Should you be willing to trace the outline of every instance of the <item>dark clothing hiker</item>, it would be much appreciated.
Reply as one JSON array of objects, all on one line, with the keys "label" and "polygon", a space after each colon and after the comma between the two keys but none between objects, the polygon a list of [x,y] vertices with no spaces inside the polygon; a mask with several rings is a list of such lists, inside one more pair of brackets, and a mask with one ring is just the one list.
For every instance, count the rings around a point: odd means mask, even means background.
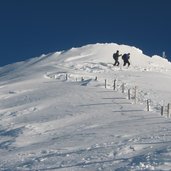
[{"label": "dark clothing hiker", "polygon": [[120,66],[118,65],[120,64],[118,60],[120,58],[118,57],[123,55],[119,54],[119,51],[117,49],[116,53],[113,54],[113,58],[115,61],[116,62],[112,65],[116,66]]},{"label": "dark clothing hiker", "polygon": [[125,66],[127,63],[129,68],[130,65],[130,61],[129,63],[130,56],[130,53],[126,53],[128,54],[124,54],[122,57],[122,58],[124,62],[123,66]]}]

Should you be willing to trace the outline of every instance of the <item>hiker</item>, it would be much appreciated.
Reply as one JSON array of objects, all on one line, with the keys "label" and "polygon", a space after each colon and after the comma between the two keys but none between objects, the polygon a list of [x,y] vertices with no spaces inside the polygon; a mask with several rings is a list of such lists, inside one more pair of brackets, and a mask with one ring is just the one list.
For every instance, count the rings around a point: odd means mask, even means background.
[{"label": "hiker", "polygon": [[130,61],[129,63],[130,56],[130,53],[125,53],[122,57],[122,58],[124,62],[123,66],[125,66],[127,63],[129,68],[130,65]]},{"label": "hiker", "polygon": [[122,56],[122,54],[119,54],[119,50],[117,50],[116,53],[113,54],[113,58],[115,61],[116,62],[112,65],[116,66],[120,66],[118,65],[120,64],[118,60],[119,56]]}]

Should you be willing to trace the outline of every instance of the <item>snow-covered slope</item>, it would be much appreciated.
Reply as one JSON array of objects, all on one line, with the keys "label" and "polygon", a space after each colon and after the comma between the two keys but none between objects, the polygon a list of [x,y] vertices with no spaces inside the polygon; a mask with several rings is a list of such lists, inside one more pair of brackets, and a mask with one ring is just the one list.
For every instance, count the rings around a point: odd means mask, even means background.
[{"label": "snow-covered slope", "polygon": [[[112,44],[94,44],[59,52],[52,53],[33,58],[22,62],[11,64],[0,68],[0,170],[12,171],[37,170],[85,170],[157,170],[171,170],[171,120],[167,116],[167,111],[164,111],[164,116],[160,115],[161,106],[165,106],[171,102],[171,91],[170,87],[171,81],[171,64],[167,60],[157,56],[150,57],[144,54],[140,49],[133,47],[111,43]],[[118,49],[121,54],[130,52],[131,56],[131,67],[123,67],[122,59],[120,57],[120,67],[114,67],[113,64],[112,54]],[[147,111],[146,103],[150,99],[150,111]],[[131,101],[127,99],[127,90],[130,90]],[[116,80],[116,90],[113,90],[114,80]],[[137,91],[135,101],[135,86]],[[124,93],[122,88],[124,83]]]}]

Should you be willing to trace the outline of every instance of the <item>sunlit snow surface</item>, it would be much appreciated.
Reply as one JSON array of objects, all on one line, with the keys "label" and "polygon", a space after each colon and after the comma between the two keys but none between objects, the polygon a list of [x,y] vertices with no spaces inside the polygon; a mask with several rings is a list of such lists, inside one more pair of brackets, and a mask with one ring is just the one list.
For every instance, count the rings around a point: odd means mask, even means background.
[{"label": "sunlit snow surface", "polygon": [[[167,110],[166,106],[171,102],[171,64],[167,60],[157,56],[150,57],[143,54],[141,50],[134,47],[110,43],[112,44],[94,44],[41,56],[33,58],[29,60],[5,66],[0,68],[0,170],[5,171],[48,171],[52,170],[71,171],[85,171],[89,170],[94,171],[119,171],[160,170],[167,171],[171,170],[171,120],[167,115]],[[114,67],[112,55],[118,49],[121,54],[131,52],[130,67],[122,67],[123,63],[120,57],[120,67]],[[150,100],[150,111],[147,111],[146,101]],[[165,106],[164,116],[161,116],[161,106]],[[128,100],[128,89],[130,89],[131,95],[131,100]],[[116,90],[114,90],[114,80],[116,80]],[[122,86],[124,82],[124,92],[123,94]],[[135,86],[137,91],[135,101]]]}]

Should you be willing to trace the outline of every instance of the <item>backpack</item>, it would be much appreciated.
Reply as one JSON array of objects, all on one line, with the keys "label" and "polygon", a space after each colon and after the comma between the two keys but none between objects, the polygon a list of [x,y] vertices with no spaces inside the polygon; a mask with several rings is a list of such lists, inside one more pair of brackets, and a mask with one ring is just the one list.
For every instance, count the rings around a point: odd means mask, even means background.
[{"label": "backpack", "polygon": [[126,54],[124,54],[123,56],[122,54],[122,59],[125,60],[126,58]]},{"label": "backpack", "polygon": [[113,59],[116,59],[118,56],[118,54],[116,53],[113,54]]},{"label": "backpack", "polygon": [[123,60],[127,60],[131,57],[127,54],[124,54],[122,57]]}]

